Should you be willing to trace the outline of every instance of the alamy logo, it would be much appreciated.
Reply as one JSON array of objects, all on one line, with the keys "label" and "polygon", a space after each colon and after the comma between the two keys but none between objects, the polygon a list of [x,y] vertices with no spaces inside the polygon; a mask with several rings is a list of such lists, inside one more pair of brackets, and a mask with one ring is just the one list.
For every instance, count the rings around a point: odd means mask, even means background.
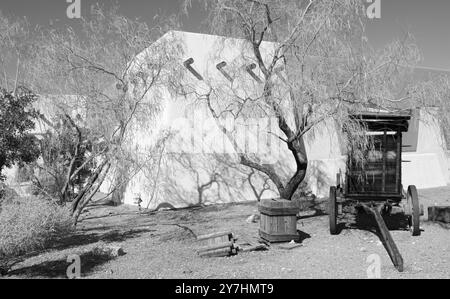
[{"label": "alamy logo", "polygon": [[69,19],[81,18],[81,0],[66,0],[67,3],[70,3],[66,11],[66,14]]},{"label": "alamy logo", "polygon": [[366,0],[367,3],[371,3],[370,4],[367,8],[366,12],[369,19],[380,19],[381,17],[381,0]]},{"label": "alamy logo", "polygon": [[69,279],[72,279],[81,278],[81,261],[80,256],[76,255],[69,255],[67,259],[67,263],[71,263],[70,264],[67,269],[66,274]]},{"label": "alamy logo", "polygon": [[377,279],[381,278],[381,259],[379,255],[377,254],[371,254],[371,255],[367,257],[366,262],[370,264],[369,265],[366,272],[367,274],[367,278],[372,279]]}]

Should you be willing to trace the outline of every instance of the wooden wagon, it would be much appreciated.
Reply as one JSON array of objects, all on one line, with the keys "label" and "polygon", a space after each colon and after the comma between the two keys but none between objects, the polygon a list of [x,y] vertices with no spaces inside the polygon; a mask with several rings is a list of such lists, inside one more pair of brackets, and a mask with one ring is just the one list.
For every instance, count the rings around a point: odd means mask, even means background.
[{"label": "wooden wagon", "polygon": [[374,216],[383,242],[394,264],[399,271],[403,271],[403,260],[382,217],[390,215],[393,208],[403,211],[413,236],[420,235],[420,223],[421,209],[416,188],[413,184],[404,191],[402,183],[402,161],[402,147],[402,133],[407,132],[410,118],[410,114],[372,113],[362,113],[351,117],[365,127],[373,145],[363,152],[364,159],[356,161],[353,150],[348,151],[345,175],[337,173],[337,185],[330,187],[329,208],[329,219],[330,233],[334,235],[339,233],[338,224],[338,215],[343,206],[352,206]]}]

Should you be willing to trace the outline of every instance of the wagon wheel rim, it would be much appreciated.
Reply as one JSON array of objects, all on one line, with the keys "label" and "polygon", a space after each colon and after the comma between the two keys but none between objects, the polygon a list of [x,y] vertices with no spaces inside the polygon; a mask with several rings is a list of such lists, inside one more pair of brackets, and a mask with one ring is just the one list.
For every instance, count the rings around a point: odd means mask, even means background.
[{"label": "wagon wheel rim", "polygon": [[408,187],[407,196],[408,207],[408,211],[410,214],[410,226],[411,232],[413,236],[419,236],[421,232],[420,231],[420,208],[417,190],[415,186],[413,185],[412,185]]},{"label": "wagon wheel rim", "polygon": [[334,187],[330,187],[329,206],[329,216],[330,234],[335,235],[338,233],[337,228],[337,217],[338,213],[337,204],[336,187],[332,186]]}]

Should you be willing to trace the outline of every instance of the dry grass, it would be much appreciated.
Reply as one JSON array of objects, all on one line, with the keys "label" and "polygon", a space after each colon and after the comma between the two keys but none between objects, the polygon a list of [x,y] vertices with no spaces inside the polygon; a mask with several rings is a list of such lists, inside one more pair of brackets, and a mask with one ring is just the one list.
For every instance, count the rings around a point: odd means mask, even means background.
[{"label": "dry grass", "polygon": [[72,225],[72,219],[68,209],[44,199],[31,197],[32,198],[15,198],[9,203],[4,204],[0,213],[0,257],[5,258],[15,257],[21,255],[26,254],[32,251],[44,248],[60,237],[69,233],[73,230]]}]

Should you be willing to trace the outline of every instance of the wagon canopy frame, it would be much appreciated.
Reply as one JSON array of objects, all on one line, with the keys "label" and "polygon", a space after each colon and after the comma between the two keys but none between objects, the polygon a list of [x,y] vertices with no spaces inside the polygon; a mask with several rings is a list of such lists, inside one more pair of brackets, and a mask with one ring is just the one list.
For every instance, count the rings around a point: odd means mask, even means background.
[{"label": "wagon canopy frame", "polygon": [[398,132],[407,132],[409,127],[409,121],[411,120],[412,110],[408,110],[405,112],[400,113],[380,112],[367,112],[356,114],[349,115],[351,116],[349,117],[367,126],[368,131],[373,132],[382,132],[387,131]]},{"label": "wagon canopy frame", "polygon": [[361,123],[372,137],[374,141],[374,150],[368,151],[366,159],[362,164],[355,163],[353,159],[353,150],[349,151],[347,159],[346,176],[345,174],[346,182],[344,190],[345,197],[349,198],[353,198],[364,201],[381,201],[390,200],[398,202],[403,198],[403,191],[401,175],[402,155],[402,133],[408,131],[409,123],[411,116],[411,111],[399,113],[379,112],[367,112],[350,115],[353,120]]}]

